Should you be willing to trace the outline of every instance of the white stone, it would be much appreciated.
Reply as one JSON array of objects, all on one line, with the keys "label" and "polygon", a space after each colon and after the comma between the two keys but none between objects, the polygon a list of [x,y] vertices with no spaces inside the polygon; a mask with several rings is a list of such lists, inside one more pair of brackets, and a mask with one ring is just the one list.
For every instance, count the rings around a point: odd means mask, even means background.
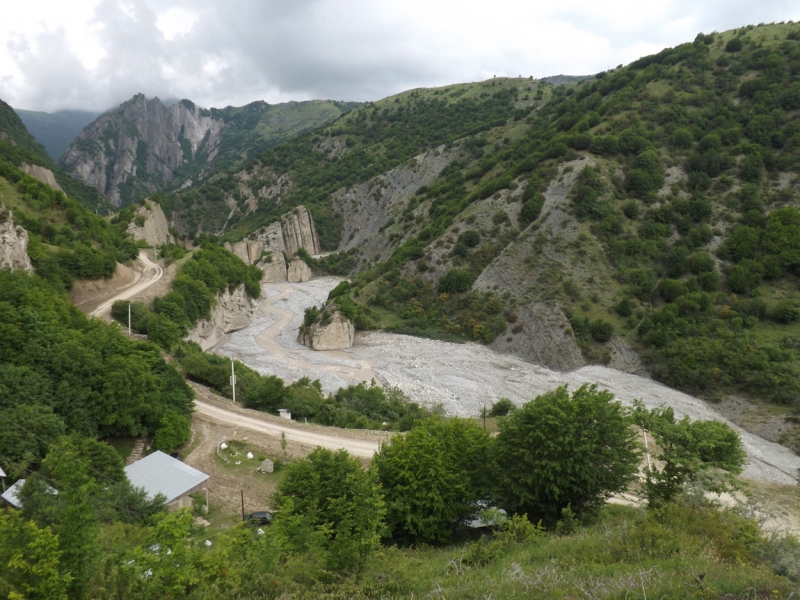
[{"label": "white stone", "polygon": [[252,459],[254,458],[254,454],[253,456],[252,452],[248,452],[246,456],[247,456],[248,459]]}]

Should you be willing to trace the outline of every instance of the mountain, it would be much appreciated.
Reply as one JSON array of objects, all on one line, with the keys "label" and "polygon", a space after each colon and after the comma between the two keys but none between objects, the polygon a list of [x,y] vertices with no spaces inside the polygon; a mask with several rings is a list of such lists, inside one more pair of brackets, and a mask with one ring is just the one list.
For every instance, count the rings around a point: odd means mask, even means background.
[{"label": "mountain", "polygon": [[670,386],[715,399],[731,394],[794,404],[800,396],[800,298],[797,294],[800,278],[800,26],[780,23],[711,34],[576,83],[556,86],[531,79],[492,79],[484,82],[410,91],[354,109],[331,124],[262,153],[244,169],[161,198],[168,218],[180,232],[215,231],[233,242],[253,236],[291,207],[303,204],[313,213],[323,249],[339,251],[317,263],[317,268],[352,277],[352,298],[370,312],[374,325],[413,334],[483,342],[536,363],[567,371],[593,362],[651,375]]},{"label": "mountain", "polygon": [[50,113],[17,109],[15,111],[27,129],[37,141],[43,145],[47,153],[53,160],[57,161],[84,127],[96,119],[101,113],[67,110]]},{"label": "mountain", "polygon": [[116,109],[105,113],[83,130],[61,158],[60,163],[67,172],[98,190],[115,206],[125,206],[154,192],[177,187],[188,187],[220,170],[237,168],[268,148],[332,121],[351,108],[354,104],[325,101],[292,102],[274,105],[258,101],[242,107],[229,107],[222,109],[203,109],[186,99],[166,107],[158,98],[148,100],[140,93]]},{"label": "mountain", "polygon": [[64,173],[48,155],[44,147],[34,139],[12,107],[0,99],[0,165],[19,170],[76,199],[88,209],[105,214],[109,213],[111,207],[97,191],[80,181]]}]

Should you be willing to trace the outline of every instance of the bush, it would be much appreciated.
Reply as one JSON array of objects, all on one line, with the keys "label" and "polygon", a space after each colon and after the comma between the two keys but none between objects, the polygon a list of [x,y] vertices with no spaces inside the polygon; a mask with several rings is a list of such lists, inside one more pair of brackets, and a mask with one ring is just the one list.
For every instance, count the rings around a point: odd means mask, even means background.
[{"label": "bush", "polygon": [[674,131],[671,137],[671,142],[674,147],[683,149],[687,149],[691,148],[693,141],[692,133],[688,129],[679,128]]},{"label": "bush", "polygon": [[596,341],[602,343],[608,342],[614,334],[614,326],[609,322],[598,319],[591,323],[590,328],[590,336]]},{"label": "bush", "polygon": [[495,441],[495,476],[497,480],[497,497],[505,509],[516,514],[526,514],[531,522],[542,518],[547,524],[555,525],[566,507],[579,514],[599,508],[610,494],[625,488],[636,476],[640,452],[626,409],[613,399],[611,392],[598,390],[596,386],[583,385],[570,396],[566,386],[544,394],[521,406],[500,423],[500,432]]},{"label": "bush", "polygon": [[800,311],[791,300],[782,300],[777,303],[770,312],[770,317],[775,321],[779,323],[786,324],[796,321],[800,315]]},{"label": "bush", "polygon": [[502,398],[495,403],[493,403],[491,408],[488,414],[491,417],[507,416],[508,414],[516,408],[516,406],[510,399],[506,398]]},{"label": "bush", "polygon": [[460,293],[469,290],[474,282],[475,278],[470,272],[463,269],[453,268],[439,280],[438,287],[440,293]]},{"label": "bush", "polygon": [[459,238],[466,246],[472,248],[476,247],[480,243],[481,237],[479,232],[475,230],[469,230],[462,233]]},{"label": "bush", "polygon": [[689,260],[689,265],[692,273],[697,275],[715,270],[715,262],[712,256],[706,252],[696,252]]},{"label": "bush", "polygon": [[730,53],[734,53],[740,51],[743,47],[743,43],[741,39],[737,37],[728,41],[725,47],[725,50]]}]

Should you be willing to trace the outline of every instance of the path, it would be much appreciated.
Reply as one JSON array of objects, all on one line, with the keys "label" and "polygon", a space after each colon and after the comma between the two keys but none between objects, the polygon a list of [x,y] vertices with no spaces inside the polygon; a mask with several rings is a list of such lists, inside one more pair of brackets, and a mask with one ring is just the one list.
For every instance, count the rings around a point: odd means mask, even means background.
[{"label": "path", "polygon": [[111,297],[103,302],[89,314],[107,321],[111,321],[110,311],[114,301],[130,299],[156,283],[163,277],[164,272],[161,266],[151,260],[145,253],[140,251],[137,261],[142,265],[142,269],[137,274],[133,282],[124,288],[118,291]]}]

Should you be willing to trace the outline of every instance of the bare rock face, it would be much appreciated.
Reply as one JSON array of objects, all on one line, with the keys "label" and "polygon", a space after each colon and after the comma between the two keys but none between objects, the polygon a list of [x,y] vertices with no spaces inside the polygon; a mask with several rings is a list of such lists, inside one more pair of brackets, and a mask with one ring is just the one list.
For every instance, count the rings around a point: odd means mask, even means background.
[{"label": "bare rock face", "polygon": [[287,281],[287,268],[283,253],[273,253],[257,263],[258,268],[263,271],[262,282],[267,283],[281,283]]},{"label": "bare rock face", "polygon": [[322,251],[312,215],[305,206],[299,206],[281,216],[281,220],[261,228],[256,233],[246,240],[234,243],[226,243],[224,247],[248,264],[256,264],[261,258],[263,252],[284,253],[291,256],[297,253],[301,248],[313,255]]},{"label": "bare rock face", "polygon": [[31,273],[35,270],[27,253],[28,235],[26,230],[20,226],[15,225],[11,211],[7,211],[4,206],[0,203],[0,269],[23,270]]},{"label": "bare rock face", "polygon": [[645,377],[649,376],[638,354],[627,344],[622,337],[614,336],[608,344],[612,353],[611,361],[608,366],[617,370]]},{"label": "bare rock face", "polygon": [[239,286],[232,293],[226,290],[216,296],[216,305],[212,308],[210,318],[198,322],[190,332],[186,339],[197,343],[205,351],[221,342],[227,334],[245,328],[250,324],[253,312],[259,303],[250,299],[246,294],[243,286]]},{"label": "bare rock face", "polygon": [[199,151],[210,161],[218,153],[224,125],[223,119],[214,119],[211,112],[197,107],[189,101],[181,101],[167,107],[157,98],[146,100],[143,94],[138,94],[115,110],[104,114],[83,130],[59,161],[67,172],[98,190],[113,204],[120,206],[165,187],[175,176],[175,170],[182,165],[195,159]]},{"label": "bare rock face", "polygon": [[302,330],[297,341],[315,350],[340,350],[352,347],[354,341],[355,329],[351,321],[337,310],[332,313],[330,323],[324,324],[319,320]]},{"label": "bare rock face", "polygon": [[34,165],[26,163],[21,163],[20,169],[55,190],[63,192],[63,190],[57,182],[52,171],[49,169],[40,165]]},{"label": "bare rock face", "polygon": [[287,271],[287,281],[291,283],[300,283],[309,281],[312,278],[313,274],[309,266],[300,258],[294,258],[289,264]]},{"label": "bare rock face", "polygon": [[557,303],[532,302],[517,309],[517,321],[510,331],[511,335],[501,335],[489,346],[496,351],[514,355],[536,364],[540,364],[559,371],[570,371],[581,367],[585,364],[580,350],[568,320]]},{"label": "bare rock face", "polygon": [[151,246],[158,246],[170,243],[174,243],[174,238],[169,232],[169,228],[167,220],[160,205],[156,202],[146,201],[145,204],[137,208],[133,218],[129,224],[127,230],[134,240],[144,240]]}]

